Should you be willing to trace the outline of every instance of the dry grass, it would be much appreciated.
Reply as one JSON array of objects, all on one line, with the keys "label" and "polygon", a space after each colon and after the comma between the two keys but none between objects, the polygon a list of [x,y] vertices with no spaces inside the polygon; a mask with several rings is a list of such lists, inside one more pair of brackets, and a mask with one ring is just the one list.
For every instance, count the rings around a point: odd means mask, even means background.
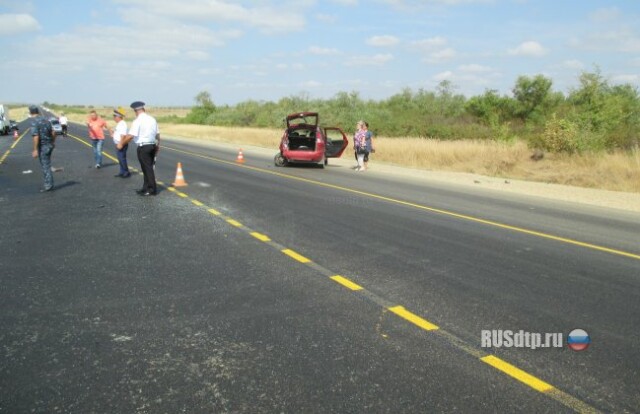
[{"label": "dry grass", "polygon": [[10,108],[9,111],[10,118],[19,122],[29,117],[29,113],[28,108],[29,107],[26,106],[22,107]]},{"label": "dry grass", "polygon": [[[414,138],[390,138],[380,137],[375,139],[376,152],[372,157],[372,162],[379,162],[421,169],[475,173],[483,175],[611,190],[640,193],[640,151],[626,153],[622,152],[578,155],[546,154],[543,160],[533,162],[530,158],[532,151],[523,143],[508,144],[491,141],[443,141]],[[219,127],[198,125],[162,124],[161,128],[163,135],[176,136],[277,149],[283,131],[272,129]]]},{"label": "dry grass", "polygon": [[[180,117],[185,117],[189,112],[191,108],[161,108],[147,107],[148,112],[155,117],[165,117],[174,115]],[[67,112],[66,114],[70,122],[85,123],[92,109],[86,109],[83,113],[77,113],[76,110]],[[113,107],[94,107],[93,109],[97,112],[99,116],[106,120],[109,125],[116,125],[112,121]],[[133,111],[128,106],[122,105],[127,111],[127,120],[130,121],[134,115]]]},{"label": "dry grass", "polygon": [[490,141],[442,141],[407,138],[396,139],[380,138],[376,142],[375,160],[422,169],[466,172],[492,176],[542,182],[629,192],[640,192],[640,152],[636,151],[629,153],[623,152],[573,155],[555,154],[546,154],[543,160],[533,162],[530,158],[532,152],[525,143],[519,142],[512,145]]},{"label": "dry grass", "polygon": [[160,124],[161,133],[168,136],[176,136],[206,140],[244,145],[252,145],[277,150],[282,136],[282,130],[259,128],[237,127],[222,127],[198,125],[178,124]]}]

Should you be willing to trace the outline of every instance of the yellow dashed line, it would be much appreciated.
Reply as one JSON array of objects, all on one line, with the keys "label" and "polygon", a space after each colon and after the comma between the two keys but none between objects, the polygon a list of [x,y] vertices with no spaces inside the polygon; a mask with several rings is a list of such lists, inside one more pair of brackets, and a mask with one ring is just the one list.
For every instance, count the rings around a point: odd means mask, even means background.
[{"label": "yellow dashed line", "polygon": [[226,221],[230,224],[236,227],[242,227],[243,225],[239,222],[233,219],[227,219]]},{"label": "yellow dashed line", "polygon": [[215,209],[214,208],[210,208],[209,210],[208,208],[208,212],[212,214],[212,215],[219,216],[221,215],[221,213]]},{"label": "yellow dashed line", "polygon": [[158,181],[156,181],[158,185],[164,186],[166,184],[162,181],[156,180]]},{"label": "yellow dashed line", "polygon": [[250,235],[259,240],[265,242],[271,241],[271,239],[267,236],[263,234],[256,232],[251,232]]},{"label": "yellow dashed line", "polygon": [[199,207],[202,207],[204,204],[201,202],[197,200],[193,199],[191,199],[191,202],[195,205]]},{"label": "yellow dashed line", "polygon": [[388,310],[405,319],[423,329],[428,331],[440,329],[438,326],[418,316],[407,310],[402,306],[389,307]]},{"label": "yellow dashed line", "polygon": [[183,198],[187,198],[190,197],[186,194],[176,190],[175,193],[179,196]]},{"label": "yellow dashed line", "polygon": [[307,263],[311,262],[311,260],[305,257],[290,249],[285,249],[281,252],[300,262],[301,263]]},{"label": "yellow dashed line", "polygon": [[333,280],[351,290],[356,291],[361,290],[364,288],[363,287],[342,276],[338,275],[335,275],[330,277]]},{"label": "yellow dashed line", "polygon": [[168,190],[172,192],[177,192],[177,190],[173,187],[167,187],[167,191]]},{"label": "yellow dashed line", "polygon": [[484,362],[518,380],[540,392],[547,392],[554,389],[554,387],[547,383],[529,374],[493,355],[490,355],[479,359]]}]

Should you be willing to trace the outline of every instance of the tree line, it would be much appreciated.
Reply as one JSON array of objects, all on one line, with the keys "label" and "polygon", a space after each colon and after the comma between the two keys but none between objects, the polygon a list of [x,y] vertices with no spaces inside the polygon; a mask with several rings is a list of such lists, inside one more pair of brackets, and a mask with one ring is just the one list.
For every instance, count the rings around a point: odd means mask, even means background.
[{"label": "tree line", "polygon": [[500,94],[495,90],[486,90],[483,94],[468,98],[455,92],[454,84],[443,80],[434,91],[406,89],[384,100],[366,100],[361,98],[358,92],[340,92],[329,99],[312,99],[305,93],[281,98],[277,102],[248,100],[234,105],[216,105],[208,91],[200,92],[195,98],[196,104],[185,118],[173,117],[164,121],[223,126],[282,127],[285,114],[301,111],[319,111],[323,125],[334,125],[349,129],[360,119],[368,120],[376,135],[391,137],[416,137],[446,140],[487,139],[510,142],[520,139],[528,141],[532,147],[555,152],[579,152],[637,148],[639,144],[640,110],[640,96],[637,88],[630,84],[612,85],[598,70],[582,73],[579,77],[579,85],[567,94],[553,90],[553,80],[543,75],[518,77],[510,94]]}]

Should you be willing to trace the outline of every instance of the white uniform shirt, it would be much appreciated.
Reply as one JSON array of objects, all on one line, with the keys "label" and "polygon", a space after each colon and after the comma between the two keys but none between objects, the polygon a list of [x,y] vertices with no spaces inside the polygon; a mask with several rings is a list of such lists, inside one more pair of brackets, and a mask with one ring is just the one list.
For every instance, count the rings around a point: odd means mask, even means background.
[{"label": "white uniform shirt", "polygon": [[121,139],[122,136],[127,134],[127,125],[125,121],[124,120],[120,120],[116,125],[116,126],[113,133],[113,140],[115,144],[116,144],[120,143]]},{"label": "white uniform shirt", "polygon": [[141,112],[132,123],[128,134],[134,136],[134,141],[138,146],[146,144],[151,144],[156,142],[156,137],[159,133],[159,129],[156,120],[145,112]]},{"label": "white uniform shirt", "polygon": [[62,125],[67,125],[68,123],[68,118],[65,116],[60,116],[59,119],[59,123]]}]

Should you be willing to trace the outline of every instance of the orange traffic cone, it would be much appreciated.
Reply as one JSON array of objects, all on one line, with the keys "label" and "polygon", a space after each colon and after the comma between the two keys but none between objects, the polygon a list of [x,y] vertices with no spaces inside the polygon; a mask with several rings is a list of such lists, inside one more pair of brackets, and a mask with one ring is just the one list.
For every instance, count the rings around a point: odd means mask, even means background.
[{"label": "orange traffic cone", "polygon": [[16,140],[18,139],[19,135],[18,136],[18,131],[16,130],[14,130],[13,139]]},{"label": "orange traffic cone", "polygon": [[178,162],[177,167],[176,176],[175,181],[171,184],[175,187],[180,187],[189,185],[185,182],[184,175],[183,176],[182,166],[180,162]]},{"label": "orange traffic cone", "polygon": [[240,163],[244,163],[244,158],[242,149],[239,149],[239,151],[237,157],[236,162]]}]

